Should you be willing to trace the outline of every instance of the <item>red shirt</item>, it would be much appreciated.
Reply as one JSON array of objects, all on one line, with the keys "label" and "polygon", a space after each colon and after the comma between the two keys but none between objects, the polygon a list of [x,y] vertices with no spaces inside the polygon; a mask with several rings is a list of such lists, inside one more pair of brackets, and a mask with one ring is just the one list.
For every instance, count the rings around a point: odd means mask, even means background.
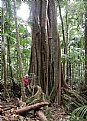
[{"label": "red shirt", "polygon": [[28,77],[25,77],[24,80],[24,86],[26,87],[28,84]]}]

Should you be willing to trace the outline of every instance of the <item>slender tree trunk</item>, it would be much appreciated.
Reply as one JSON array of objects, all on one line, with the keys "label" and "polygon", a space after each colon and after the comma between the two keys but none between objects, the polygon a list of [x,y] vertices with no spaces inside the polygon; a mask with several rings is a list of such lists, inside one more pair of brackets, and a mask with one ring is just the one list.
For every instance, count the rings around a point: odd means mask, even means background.
[{"label": "slender tree trunk", "polygon": [[[85,83],[87,86],[87,2],[85,5]],[[85,0],[85,2],[86,2],[86,1]]]},{"label": "slender tree trunk", "polygon": [[[60,16],[62,27],[63,40],[64,44],[64,54],[68,53],[67,52],[66,42],[65,38],[64,25],[64,24],[61,12],[60,0],[58,0],[58,3]],[[65,60],[64,58],[63,67],[63,75],[65,81]]]},{"label": "slender tree trunk", "polygon": [[[67,46],[68,44],[68,3],[66,3],[66,44]],[[70,78],[69,77],[69,62],[67,58],[66,65],[66,79]],[[68,55],[68,49],[66,45],[66,55],[67,53]]]},{"label": "slender tree trunk", "polygon": [[[72,68],[71,63],[69,60],[68,67],[68,83],[71,87],[72,83],[71,85],[72,82],[71,81],[71,66]],[[69,48],[69,57],[70,55],[70,46]]]},{"label": "slender tree trunk", "polygon": [[[3,52],[2,54],[3,50],[2,52],[2,47],[1,48],[1,79],[3,79]],[[2,41],[1,44],[2,45]]]},{"label": "slender tree trunk", "polygon": [[16,0],[13,0],[14,4],[14,17],[15,21],[16,35],[17,46],[18,60],[19,74],[21,87],[22,98],[24,101],[25,97],[25,92],[23,79],[23,75],[22,66],[21,57],[20,46],[19,33],[18,29],[17,16],[16,9],[17,11],[16,4]]},{"label": "slender tree trunk", "polygon": [[5,55],[5,51],[4,38],[4,1],[2,1],[2,56],[3,60],[2,58],[3,62],[3,71],[4,75],[3,73],[4,78],[3,76],[4,80],[4,84],[5,88],[4,93],[6,97],[7,92],[6,94],[7,85],[6,72],[6,64]]},{"label": "slender tree trunk", "polygon": [[[9,70],[7,71],[9,71],[8,75],[11,79],[13,82],[13,76],[11,63],[10,50],[10,37],[7,37],[7,56],[8,60],[7,61],[9,65],[8,69],[9,68]],[[9,27],[10,29],[10,26]],[[9,33],[9,35],[10,35],[10,34]]]},{"label": "slender tree trunk", "polygon": [[[11,57],[10,57],[10,40],[12,40],[10,39],[10,33],[11,33],[11,30],[10,30],[10,23],[9,22],[7,23],[8,25],[7,25],[7,29],[9,36],[7,36],[7,63],[9,63],[7,64],[8,65],[8,69],[7,70],[9,72],[7,74],[8,77],[10,77],[13,82],[13,73],[12,74]],[[8,1],[6,1],[7,14],[9,21],[11,21],[11,10],[10,9],[11,9],[11,4],[10,4],[10,1],[8,0]],[[8,64],[9,64],[9,65]]]},{"label": "slender tree trunk", "polygon": [[62,87],[61,82],[61,70],[62,72],[61,67],[61,54],[60,41],[59,32],[58,34],[58,80],[59,82],[57,94],[57,102],[60,106],[61,102],[61,85]]}]

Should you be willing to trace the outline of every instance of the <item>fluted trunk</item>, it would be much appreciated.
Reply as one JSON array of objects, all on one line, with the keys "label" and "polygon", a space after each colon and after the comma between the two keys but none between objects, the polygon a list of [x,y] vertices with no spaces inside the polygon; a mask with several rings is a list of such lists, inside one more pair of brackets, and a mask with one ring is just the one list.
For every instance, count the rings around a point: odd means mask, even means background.
[{"label": "fluted trunk", "polygon": [[58,74],[58,44],[57,27],[56,9],[55,4],[55,0],[33,0],[32,5],[32,18],[33,22],[32,27],[32,41],[31,54],[30,67],[29,72],[33,74],[33,80],[32,84],[37,84],[41,86],[43,91],[48,95],[50,95],[52,102],[56,98],[59,85]]}]

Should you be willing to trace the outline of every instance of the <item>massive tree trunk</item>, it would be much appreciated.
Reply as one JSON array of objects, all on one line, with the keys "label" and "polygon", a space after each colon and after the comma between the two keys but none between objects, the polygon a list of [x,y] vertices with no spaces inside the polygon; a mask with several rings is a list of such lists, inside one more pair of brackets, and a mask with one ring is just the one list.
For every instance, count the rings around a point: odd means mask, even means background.
[{"label": "massive tree trunk", "polygon": [[44,93],[51,96],[52,101],[54,100],[57,94],[57,91],[59,87],[58,72],[58,43],[57,32],[57,28],[56,13],[55,0],[33,0],[32,5],[32,17],[33,21],[32,30],[32,42],[31,55],[30,66],[29,73],[32,73],[34,78],[32,84],[37,84],[41,86]]}]

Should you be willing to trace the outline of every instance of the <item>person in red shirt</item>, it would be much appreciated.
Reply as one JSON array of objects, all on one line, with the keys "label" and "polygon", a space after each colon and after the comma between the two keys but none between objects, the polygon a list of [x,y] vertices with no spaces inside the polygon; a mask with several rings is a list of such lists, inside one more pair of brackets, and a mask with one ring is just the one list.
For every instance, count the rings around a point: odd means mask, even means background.
[{"label": "person in red shirt", "polygon": [[28,76],[27,74],[24,78],[24,85],[25,87],[28,86]]},{"label": "person in red shirt", "polygon": [[29,92],[28,85],[28,76],[27,74],[24,78],[24,83],[26,96],[29,96]]}]

